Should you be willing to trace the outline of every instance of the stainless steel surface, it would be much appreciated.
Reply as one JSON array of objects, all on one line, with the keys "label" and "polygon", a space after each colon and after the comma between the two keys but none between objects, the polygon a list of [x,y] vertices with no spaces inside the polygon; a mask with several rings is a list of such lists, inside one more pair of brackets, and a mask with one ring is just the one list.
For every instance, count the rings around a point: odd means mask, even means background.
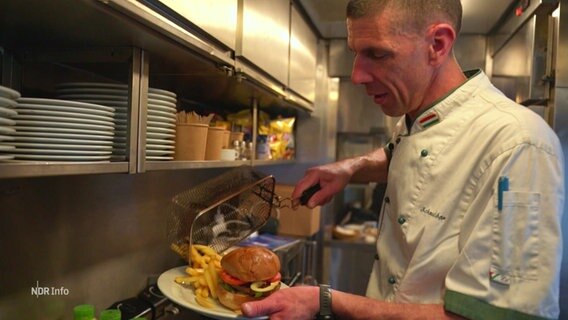
[{"label": "stainless steel surface", "polygon": [[238,0],[217,0],[213,1],[191,0],[180,1],[176,0],[158,0],[211,35],[234,51],[236,45],[237,21],[237,8]]},{"label": "stainless steel surface", "polygon": [[492,31],[489,40],[488,46],[490,55],[495,55],[524,24],[535,15],[549,15],[558,4],[558,0],[534,0],[529,2],[529,5],[520,16],[517,16],[514,9],[508,12],[504,12],[503,17],[504,20],[500,24],[496,26],[496,30]]},{"label": "stainless steel surface", "polygon": [[270,1],[260,0],[242,0],[242,38],[237,40],[237,48],[236,55],[243,57],[257,66],[284,85],[288,83],[289,54],[290,32],[290,5],[289,0],[274,0]]},{"label": "stainless steel surface", "polygon": [[486,61],[487,39],[485,36],[481,35],[461,34],[454,45],[454,54],[456,58],[463,70],[481,69],[486,71]]},{"label": "stainless steel surface", "polygon": [[354,54],[349,50],[346,39],[331,39],[329,42],[329,75],[333,77],[350,77],[354,60]]},{"label": "stainless steel surface", "polygon": [[371,97],[365,94],[365,90],[363,86],[353,84],[349,79],[342,79],[340,83],[338,111],[338,132],[365,133],[371,133],[372,131],[381,130],[385,127],[385,121],[386,117],[382,111],[379,105],[375,104]]},{"label": "stainless steel surface", "polygon": [[160,15],[141,3],[136,1],[120,0],[99,0],[99,1],[132,18],[148,27],[161,33],[167,37],[175,40],[183,45],[193,49],[211,58],[230,65],[232,61],[229,51],[223,51],[204,41],[175,23]]},{"label": "stainless steel surface", "polygon": [[[294,0],[303,6],[324,39],[329,39],[346,38],[347,35],[345,25],[345,10],[348,0]],[[498,1],[490,0],[461,0],[464,11],[461,34],[485,34],[489,33],[509,6],[518,1],[512,0],[502,0]]]},{"label": "stainless steel surface", "polygon": [[145,155],[145,147],[146,109],[146,105],[147,101],[146,94],[141,94],[148,92],[148,56],[141,50],[134,50],[132,60],[132,69],[129,87],[130,87],[130,99],[129,118],[127,130],[128,139],[127,148],[130,147],[127,151],[129,162],[129,173],[143,172],[143,165],[142,160]]},{"label": "stainless steel surface", "polygon": [[30,163],[14,164],[8,163],[0,164],[0,180],[4,178],[13,178],[17,177],[22,178],[30,177],[49,176],[76,175],[87,174],[120,173],[125,173],[129,171],[129,166],[127,162],[109,163],[66,163],[44,162],[42,163]]},{"label": "stainless steel surface", "polygon": [[288,85],[293,90],[309,101],[313,102],[315,98],[316,68],[316,63],[318,43],[317,37],[308,24],[300,14],[296,8],[292,5],[291,10],[290,33],[290,47],[289,78]]},{"label": "stainless steel surface", "polygon": [[568,27],[568,4],[566,0],[562,0],[560,4],[559,11],[559,18],[557,38],[558,38],[557,50],[556,57],[557,55],[556,66],[556,86],[565,88],[568,87]]},{"label": "stainless steel surface", "polygon": [[493,57],[492,82],[510,98],[518,102],[524,104],[530,101],[542,102],[546,100],[547,93],[545,93],[546,85],[542,80],[546,74],[547,56],[547,51],[553,48],[547,48],[549,31],[548,33],[549,21],[547,15],[535,15],[526,22]]}]

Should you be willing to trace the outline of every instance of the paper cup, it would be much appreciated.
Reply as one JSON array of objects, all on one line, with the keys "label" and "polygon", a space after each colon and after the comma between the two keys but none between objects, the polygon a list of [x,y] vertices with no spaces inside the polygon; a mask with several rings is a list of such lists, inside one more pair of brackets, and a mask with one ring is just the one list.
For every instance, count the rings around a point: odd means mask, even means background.
[{"label": "paper cup", "polygon": [[233,142],[236,141],[243,141],[244,137],[244,132],[231,132],[230,135],[230,146],[233,146]]},{"label": "paper cup", "polygon": [[223,135],[223,144],[222,148],[229,148],[231,147],[230,142],[230,136],[231,132],[228,130],[224,130]]},{"label": "paper cup", "polygon": [[205,155],[205,160],[221,160],[221,151],[223,148],[225,141],[225,134],[226,130],[220,127],[208,127],[207,140]]},{"label": "paper cup", "polygon": [[176,129],[175,149],[174,158],[176,160],[205,160],[205,156],[208,130],[208,124],[191,123],[189,124],[177,124]]}]

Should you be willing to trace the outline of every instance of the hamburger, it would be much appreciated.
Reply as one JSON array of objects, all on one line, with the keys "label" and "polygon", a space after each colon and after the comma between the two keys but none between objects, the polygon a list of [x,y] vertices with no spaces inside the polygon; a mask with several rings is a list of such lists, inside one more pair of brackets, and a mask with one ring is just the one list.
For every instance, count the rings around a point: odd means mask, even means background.
[{"label": "hamburger", "polygon": [[218,283],[217,293],[219,301],[228,308],[234,310],[240,310],[241,304],[250,301],[262,299],[268,296],[279,289],[281,277],[280,270],[280,261],[277,255],[270,250],[263,247],[254,246],[235,249],[226,255],[221,260],[221,265],[220,280]]}]

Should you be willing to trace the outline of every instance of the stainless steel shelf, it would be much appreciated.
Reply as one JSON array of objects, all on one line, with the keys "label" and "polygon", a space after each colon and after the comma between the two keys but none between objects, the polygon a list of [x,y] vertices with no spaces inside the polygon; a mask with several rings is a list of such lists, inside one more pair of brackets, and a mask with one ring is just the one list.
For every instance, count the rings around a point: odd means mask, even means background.
[{"label": "stainless steel shelf", "polygon": [[107,163],[85,162],[69,162],[65,163],[57,162],[34,162],[32,163],[5,163],[0,164],[0,178],[18,178],[29,177],[52,176],[74,175],[87,174],[120,173],[129,173],[129,166],[128,162],[113,162]]},{"label": "stainless steel shelf", "polygon": [[295,162],[295,160],[253,160],[252,163],[253,166],[264,166],[277,165],[290,164],[294,164]]},{"label": "stainless steel shelf", "polygon": [[190,169],[213,168],[217,168],[236,167],[242,165],[250,165],[252,161],[146,161],[145,164],[146,171],[169,170]]}]

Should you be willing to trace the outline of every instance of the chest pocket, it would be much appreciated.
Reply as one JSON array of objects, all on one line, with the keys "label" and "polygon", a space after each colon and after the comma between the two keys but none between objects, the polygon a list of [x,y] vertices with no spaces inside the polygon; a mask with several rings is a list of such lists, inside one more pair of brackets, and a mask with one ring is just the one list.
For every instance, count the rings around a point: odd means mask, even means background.
[{"label": "chest pocket", "polygon": [[493,244],[492,263],[490,273],[490,279],[495,282],[507,285],[516,280],[536,280],[538,276],[538,255],[540,242],[538,232],[541,195],[537,193],[506,191],[503,194],[503,206],[501,211],[495,209],[493,228]]}]

